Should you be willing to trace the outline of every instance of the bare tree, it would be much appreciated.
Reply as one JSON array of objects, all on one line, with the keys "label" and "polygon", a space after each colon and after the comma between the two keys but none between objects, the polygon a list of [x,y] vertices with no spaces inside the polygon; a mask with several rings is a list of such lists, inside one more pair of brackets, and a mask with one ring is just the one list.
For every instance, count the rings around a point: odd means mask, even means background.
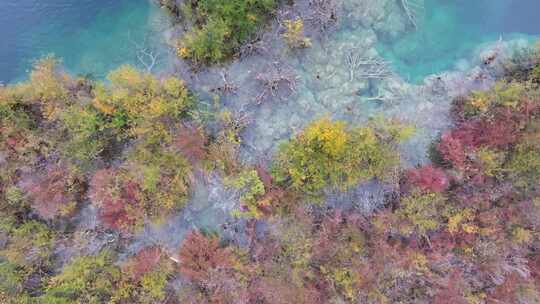
[{"label": "bare tree", "polygon": [[153,42],[149,41],[149,34],[145,35],[142,41],[138,42],[132,38],[130,33],[128,33],[129,39],[135,49],[135,55],[140,65],[144,68],[146,72],[150,73],[159,61],[162,54],[159,50],[157,45]]},{"label": "bare tree", "polygon": [[228,79],[228,73],[224,70],[223,69],[220,73],[222,80],[223,81],[221,85],[217,87],[211,89],[212,92],[215,92],[226,95],[229,94],[236,94],[238,87],[236,84]]},{"label": "bare tree", "polygon": [[253,120],[252,118],[244,108],[243,105],[241,108],[233,112],[231,118],[227,123],[226,128],[233,130],[236,130],[236,133],[239,133],[245,129]]},{"label": "bare tree", "polygon": [[393,74],[390,68],[389,62],[377,57],[365,57],[360,54],[360,48],[351,48],[345,55],[345,63],[349,70],[350,77],[350,81],[352,81],[357,77],[368,79],[384,79],[389,77]]},{"label": "bare tree", "polygon": [[401,0],[400,2],[402,7],[410,22],[414,27],[416,29],[418,29],[420,19],[424,16],[425,12],[425,7],[424,0]]},{"label": "bare tree", "polygon": [[404,100],[408,98],[407,92],[402,89],[394,87],[387,87],[383,90],[380,86],[377,89],[377,94],[373,96],[363,98],[364,101],[378,101],[382,102],[386,104],[396,103]]},{"label": "bare tree", "polygon": [[334,25],[337,21],[338,16],[337,7],[337,0],[310,0],[309,3],[310,10],[307,16],[302,18],[310,22],[310,24],[320,32],[325,32]]},{"label": "bare tree", "polygon": [[265,69],[266,72],[257,74],[255,78],[260,86],[260,92],[256,99],[257,104],[260,104],[268,98],[281,98],[289,96],[296,91],[298,76],[294,73],[292,69],[278,62],[274,62],[272,65]]},{"label": "bare tree", "polygon": [[259,33],[251,41],[243,44],[239,49],[237,54],[240,59],[242,59],[251,56],[255,54],[263,55],[267,53],[269,51],[268,50],[265,45],[264,40],[264,35]]}]

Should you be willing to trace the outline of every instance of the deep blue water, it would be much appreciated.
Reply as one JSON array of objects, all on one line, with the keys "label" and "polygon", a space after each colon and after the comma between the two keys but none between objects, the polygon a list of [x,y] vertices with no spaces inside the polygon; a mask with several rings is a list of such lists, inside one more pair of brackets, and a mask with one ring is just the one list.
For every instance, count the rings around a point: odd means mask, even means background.
[{"label": "deep blue water", "polygon": [[149,0],[0,0],[0,82],[13,82],[25,78],[33,60],[51,53],[62,59],[67,69],[76,74],[89,74],[95,77],[103,77],[108,71],[123,63],[132,63],[135,59],[130,39],[140,39],[148,27],[148,19],[151,8]]},{"label": "deep blue water", "polygon": [[482,43],[494,41],[500,38],[507,39],[522,35],[532,39],[540,34],[540,0],[425,0],[425,16],[417,31],[413,31],[397,40],[380,44],[380,49],[385,57],[393,62],[395,70],[404,77],[413,82],[419,82],[426,76],[453,68],[459,59],[469,58],[476,47]]}]

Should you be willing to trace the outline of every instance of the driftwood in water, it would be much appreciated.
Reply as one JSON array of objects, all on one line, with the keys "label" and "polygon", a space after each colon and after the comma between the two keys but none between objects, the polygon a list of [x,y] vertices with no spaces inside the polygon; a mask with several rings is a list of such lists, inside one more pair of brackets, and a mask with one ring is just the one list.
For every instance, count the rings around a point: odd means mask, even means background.
[{"label": "driftwood in water", "polygon": [[389,62],[377,57],[369,57],[361,55],[360,49],[356,48],[352,48],[346,53],[345,58],[345,63],[349,69],[350,77],[350,81],[352,81],[357,77],[367,79],[384,79],[389,77],[393,74],[390,68]]},{"label": "driftwood in water", "polygon": [[425,13],[425,7],[424,0],[400,0],[401,4],[402,7],[410,22],[414,27],[414,28],[418,30],[420,21],[423,17]]}]

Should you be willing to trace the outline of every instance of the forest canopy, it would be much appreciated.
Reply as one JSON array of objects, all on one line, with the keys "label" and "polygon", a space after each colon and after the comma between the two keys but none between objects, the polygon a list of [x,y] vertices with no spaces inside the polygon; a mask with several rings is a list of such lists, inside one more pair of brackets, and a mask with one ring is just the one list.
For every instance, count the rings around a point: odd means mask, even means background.
[{"label": "forest canopy", "polygon": [[[395,90],[392,82],[375,96],[362,96],[364,90],[373,93],[387,72],[384,61],[358,55],[361,49],[354,47],[342,58],[349,66],[342,74],[350,83],[327,84],[323,70],[309,79],[294,75],[287,66],[272,62],[249,83],[264,90],[248,104],[235,103],[243,92],[219,65],[209,87],[183,71],[148,73],[129,65],[120,66],[101,80],[68,74],[59,59],[51,55],[36,61],[25,81],[0,86],[0,304],[52,303],[234,304],[419,303],[451,304],[540,303],[540,49],[531,49],[520,55],[526,64],[502,63],[499,78],[483,90],[458,89],[465,93],[451,101],[450,122],[434,137],[424,159],[412,166],[406,163],[401,152],[412,136],[418,136],[416,127],[398,118],[371,115],[363,121],[352,115],[356,100],[384,102]],[[280,2],[272,0],[198,0],[160,2],[186,24],[184,36],[174,46],[179,56],[196,66],[220,64],[230,59],[273,17]],[[312,98],[316,113],[307,120],[291,112],[292,104],[314,96],[292,99],[297,86],[344,86],[354,95],[341,114],[332,111],[336,98]],[[291,14],[277,35],[290,54],[311,45],[312,41],[304,35],[304,20]],[[247,110],[270,113],[267,128],[275,146],[259,147],[258,131]],[[336,21],[331,1],[314,0],[303,3],[317,9],[319,20]],[[376,63],[376,77],[365,80],[365,86],[354,86],[367,62]],[[271,111],[279,101],[284,116],[294,116],[289,124],[279,125],[283,117]],[[490,54],[481,64],[488,70],[497,55]],[[484,81],[487,76],[478,72],[472,82]],[[446,88],[425,85],[422,92]],[[286,86],[292,95],[278,94]],[[412,94],[400,96],[407,103]]]}]

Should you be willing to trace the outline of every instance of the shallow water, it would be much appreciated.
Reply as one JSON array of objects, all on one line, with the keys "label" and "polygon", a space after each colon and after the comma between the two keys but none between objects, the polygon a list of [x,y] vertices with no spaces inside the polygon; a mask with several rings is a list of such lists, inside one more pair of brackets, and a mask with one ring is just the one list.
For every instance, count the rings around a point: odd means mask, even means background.
[{"label": "shallow water", "polygon": [[394,41],[388,41],[379,44],[379,49],[384,57],[393,62],[394,69],[405,78],[412,82],[421,82],[427,75],[436,74],[450,69],[459,68],[460,60],[469,57],[475,48],[480,44],[501,38],[506,39],[520,35],[527,35],[533,37],[540,35],[540,19],[537,14],[540,10],[540,1],[536,0],[425,0],[424,18],[418,24],[418,30],[409,33]]},{"label": "shallow water", "polygon": [[65,66],[72,73],[89,75],[100,79],[110,70],[124,63],[135,63],[132,40],[139,42],[148,29],[153,8],[148,0],[0,0],[0,32],[2,39],[0,46],[0,82],[6,83],[24,79],[33,60],[51,53],[62,59]]}]

